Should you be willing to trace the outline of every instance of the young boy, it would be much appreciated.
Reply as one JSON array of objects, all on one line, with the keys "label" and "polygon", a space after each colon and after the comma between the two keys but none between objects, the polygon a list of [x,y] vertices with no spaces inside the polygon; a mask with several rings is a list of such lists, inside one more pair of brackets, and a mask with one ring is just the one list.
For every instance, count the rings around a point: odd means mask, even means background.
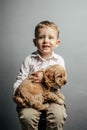
[{"label": "young boy", "polygon": [[[17,75],[17,80],[14,84],[14,94],[16,89],[19,86],[23,80],[28,77],[28,75],[32,72],[37,71],[44,68],[48,67],[50,65],[59,64],[63,66],[65,69],[65,64],[63,58],[57,54],[54,53],[55,48],[59,46],[60,42],[59,37],[59,30],[57,26],[52,22],[46,21],[41,21],[35,28],[35,37],[33,40],[34,44],[37,48],[37,50],[31,54],[26,57],[22,65],[18,77]],[[50,103],[50,105],[47,111],[46,112],[46,130],[62,130],[67,116],[66,111],[65,105],[61,105],[53,103]],[[38,130],[38,124],[40,119],[41,111],[37,111],[36,109],[32,108],[18,108],[18,113],[22,128],[22,130]],[[37,82],[40,82],[40,78],[38,76],[37,78]]]}]

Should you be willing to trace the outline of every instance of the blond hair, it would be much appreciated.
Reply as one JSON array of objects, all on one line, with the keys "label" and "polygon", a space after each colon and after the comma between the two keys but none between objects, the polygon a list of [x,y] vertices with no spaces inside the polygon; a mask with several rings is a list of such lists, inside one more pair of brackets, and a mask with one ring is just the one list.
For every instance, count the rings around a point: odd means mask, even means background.
[{"label": "blond hair", "polygon": [[41,28],[47,27],[51,27],[53,29],[57,31],[57,37],[59,37],[59,31],[60,33],[59,29],[55,23],[48,21],[44,21],[40,22],[40,23],[36,25],[35,30],[35,34],[34,34],[37,39],[38,34],[38,30]]}]

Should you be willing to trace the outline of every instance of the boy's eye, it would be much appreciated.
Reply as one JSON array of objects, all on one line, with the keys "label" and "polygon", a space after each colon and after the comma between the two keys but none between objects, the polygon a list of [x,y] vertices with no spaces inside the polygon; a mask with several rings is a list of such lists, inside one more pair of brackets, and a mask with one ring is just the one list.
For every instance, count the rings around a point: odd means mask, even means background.
[{"label": "boy's eye", "polygon": [[[44,39],[46,37],[42,35],[43,36],[38,36],[38,39]],[[48,39],[54,39],[54,37],[52,36],[48,36]]]},{"label": "boy's eye", "polygon": [[42,36],[37,37],[40,39],[41,39],[44,37]]},{"label": "boy's eye", "polygon": [[49,39],[54,39],[54,37],[53,36],[49,36]]}]

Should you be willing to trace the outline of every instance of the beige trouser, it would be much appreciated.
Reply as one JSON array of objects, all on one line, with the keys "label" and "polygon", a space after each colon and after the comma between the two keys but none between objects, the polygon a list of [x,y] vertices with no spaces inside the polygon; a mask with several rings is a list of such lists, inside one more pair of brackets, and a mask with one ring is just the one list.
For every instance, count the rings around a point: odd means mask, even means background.
[{"label": "beige trouser", "polygon": [[[67,116],[66,111],[65,105],[60,105],[52,103],[52,105],[51,103],[46,113],[46,130],[63,130],[63,126],[65,122]],[[39,112],[36,110],[32,108],[25,108],[21,109],[18,113],[22,128],[22,130],[38,130],[38,125],[41,113],[42,112]]]}]

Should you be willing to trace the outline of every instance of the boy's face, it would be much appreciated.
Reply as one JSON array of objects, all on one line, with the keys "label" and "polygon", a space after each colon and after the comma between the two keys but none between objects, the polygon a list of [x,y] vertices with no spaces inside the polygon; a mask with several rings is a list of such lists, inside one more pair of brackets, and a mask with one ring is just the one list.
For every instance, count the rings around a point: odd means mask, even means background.
[{"label": "boy's face", "polygon": [[57,37],[57,31],[54,29],[50,27],[43,27],[45,28],[41,28],[39,29],[37,38],[36,38],[33,40],[35,45],[38,49],[40,54],[43,58],[49,57],[52,53],[52,50],[53,52],[55,48],[59,45],[60,41]]}]

